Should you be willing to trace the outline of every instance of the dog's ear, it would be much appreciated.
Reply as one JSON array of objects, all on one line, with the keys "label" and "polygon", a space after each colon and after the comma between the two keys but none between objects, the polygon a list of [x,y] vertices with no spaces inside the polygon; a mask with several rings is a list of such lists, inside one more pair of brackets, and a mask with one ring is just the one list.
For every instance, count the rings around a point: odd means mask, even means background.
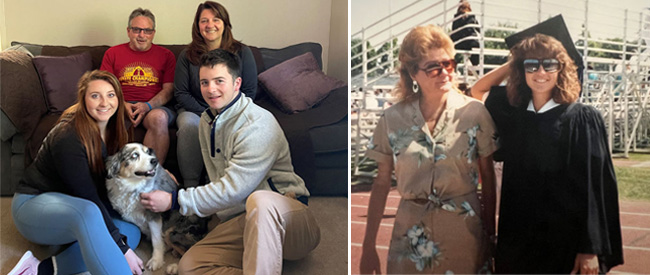
[{"label": "dog's ear", "polygon": [[111,179],[116,176],[119,172],[120,167],[120,163],[121,163],[119,155],[120,155],[120,152],[108,157],[106,160],[107,175],[106,177],[107,179]]}]

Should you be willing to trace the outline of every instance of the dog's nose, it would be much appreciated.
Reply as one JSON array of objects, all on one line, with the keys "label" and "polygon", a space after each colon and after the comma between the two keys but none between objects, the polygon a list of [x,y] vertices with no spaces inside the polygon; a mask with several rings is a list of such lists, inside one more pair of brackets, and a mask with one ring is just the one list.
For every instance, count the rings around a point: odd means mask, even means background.
[{"label": "dog's nose", "polygon": [[159,161],[155,158],[152,158],[150,161],[151,164],[156,165],[158,162]]}]

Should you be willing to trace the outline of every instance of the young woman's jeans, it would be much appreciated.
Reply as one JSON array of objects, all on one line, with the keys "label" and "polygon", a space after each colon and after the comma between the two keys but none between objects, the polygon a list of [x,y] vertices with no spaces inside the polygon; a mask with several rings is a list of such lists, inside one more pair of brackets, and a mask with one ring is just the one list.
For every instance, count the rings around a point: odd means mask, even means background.
[{"label": "young woman's jeans", "polygon": [[[58,245],[73,244],[53,258],[53,263],[56,267],[59,274],[73,274],[88,271],[93,275],[108,274],[131,274],[131,271],[123,254],[111,236],[103,219],[101,212],[96,204],[88,200],[56,192],[50,192],[37,195],[15,194],[12,201],[12,214],[15,225],[20,233],[27,239],[37,244],[50,245]],[[137,226],[114,217],[113,221],[123,235],[127,236],[127,243],[134,251],[140,240],[140,231]]]}]

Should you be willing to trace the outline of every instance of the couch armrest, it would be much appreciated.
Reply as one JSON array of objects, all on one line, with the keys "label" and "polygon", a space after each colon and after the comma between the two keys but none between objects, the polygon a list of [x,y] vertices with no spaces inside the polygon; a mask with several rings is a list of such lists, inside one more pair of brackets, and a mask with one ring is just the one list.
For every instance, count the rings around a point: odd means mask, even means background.
[{"label": "couch armrest", "polygon": [[299,113],[288,114],[279,109],[272,100],[255,101],[255,103],[270,111],[280,123],[283,128],[296,126],[301,127],[306,127],[306,130],[316,127],[333,124],[339,121],[347,115],[349,102],[348,99],[348,85],[332,90],[329,95],[318,104],[307,110]]}]

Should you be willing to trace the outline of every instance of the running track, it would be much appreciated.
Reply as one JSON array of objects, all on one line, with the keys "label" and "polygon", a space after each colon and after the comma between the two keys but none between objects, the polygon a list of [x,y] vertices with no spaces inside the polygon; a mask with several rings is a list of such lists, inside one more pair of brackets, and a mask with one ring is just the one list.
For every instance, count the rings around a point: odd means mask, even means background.
[{"label": "running track", "polygon": [[[635,274],[650,274],[650,202],[640,202],[620,201],[620,212],[625,264],[613,269],[610,274],[630,273]],[[365,232],[367,209],[367,205],[369,201],[370,191],[355,192],[354,187],[351,196],[351,209],[350,213],[351,221],[351,274],[359,274],[359,262],[361,250],[361,245]],[[377,238],[377,248],[381,262],[382,274],[386,272],[386,261],[391,231],[400,197],[396,189],[392,188],[389,194],[386,207]]]}]

